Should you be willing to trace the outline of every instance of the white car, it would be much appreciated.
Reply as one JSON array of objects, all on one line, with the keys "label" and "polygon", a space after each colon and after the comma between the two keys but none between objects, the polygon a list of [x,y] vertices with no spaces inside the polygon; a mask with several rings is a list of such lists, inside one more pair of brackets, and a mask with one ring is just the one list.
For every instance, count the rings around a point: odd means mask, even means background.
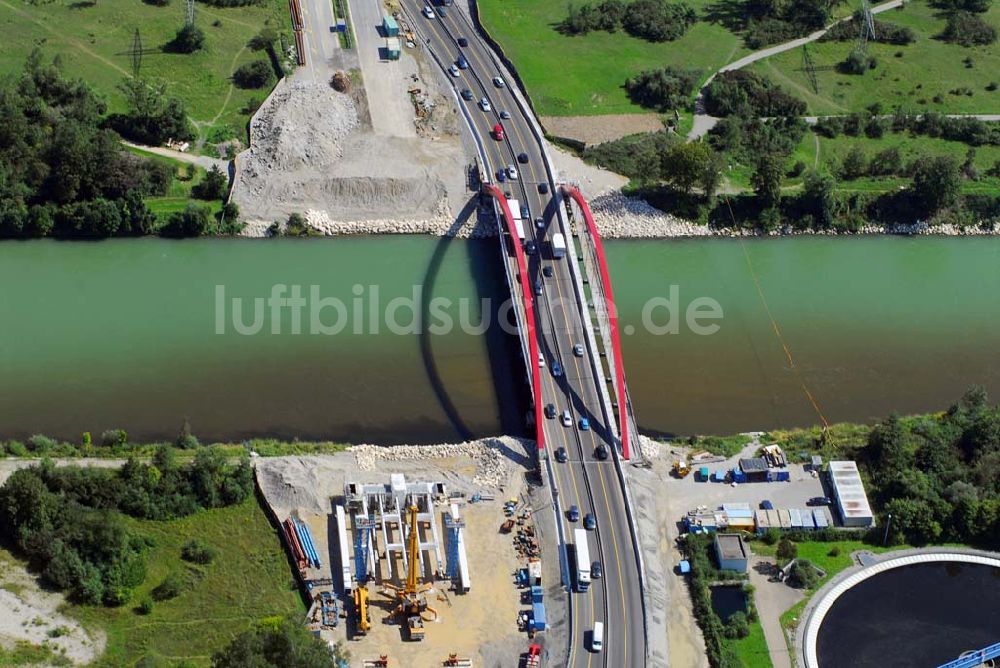
[{"label": "white car", "polygon": [[545,368],[546,365],[543,354],[540,351],[538,354],[538,364],[539,368]]},{"label": "white car", "polygon": [[431,19],[435,18],[435,13],[430,5],[425,5],[422,11],[426,18]]},{"label": "white car", "polygon": [[453,64],[448,68],[448,72],[454,77],[458,77],[460,74],[459,68],[454,64]]},{"label": "white car", "polygon": [[561,422],[564,427],[573,427],[573,421],[571,416],[569,410],[564,410],[561,415]]},{"label": "white car", "polygon": [[504,88],[506,85],[504,80],[501,76],[497,76],[492,79],[494,85],[498,88]]},{"label": "white car", "polygon": [[574,355],[577,357],[583,357],[584,353],[584,349],[582,344],[576,344],[573,349]]},{"label": "white car", "polygon": [[481,109],[485,112],[490,112],[492,109],[491,105],[489,101],[486,97],[482,97],[479,103]]},{"label": "white car", "polygon": [[509,179],[514,180],[518,180],[518,173],[514,165],[510,164],[507,168],[507,174]]}]

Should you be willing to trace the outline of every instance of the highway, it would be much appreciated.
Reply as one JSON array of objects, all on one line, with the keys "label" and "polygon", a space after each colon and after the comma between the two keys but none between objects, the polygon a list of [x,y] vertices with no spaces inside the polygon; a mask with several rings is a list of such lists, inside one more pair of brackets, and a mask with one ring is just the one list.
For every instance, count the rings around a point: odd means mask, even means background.
[{"label": "highway", "polygon": [[[556,208],[562,204],[556,185],[548,179],[541,147],[532,133],[530,121],[512,96],[510,80],[502,88],[491,82],[495,76],[507,77],[497,66],[487,44],[480,39],[466,15],[456,7],[448,7],[444,18],[436,8],[434,19],[421,14],[425,3],[406,0],[403,7],[421,38],[446,68],[463,55],[470,65],[455,77],[445,72],[472,119],[472,130],[484,144],[492,182],[528,207],[531,215],[524,222],[526,241],[535,241],[539,252],[527,258],[531,289],[540,279],[543,293],[534,300],[539,349],[545,363],[542,372],[541,405],[553,404],[560,415],[567,408],[573,416],[573,427],[563,427],[558,418],[544,420],[545,444],[550,456],[561,446],[569,453],[567,463],[552,462],[562,510],[577,505],[582,520],[571,523],[564,512],[561,520],[566,541],[573,542],[573,529],[583,526],[583,515],[594,513],[598,529],[588,532],[591,558],[602,561],[603,578],[594,580],[587,593],[573,593],[571,625],[574,639],[567,665],[590,668],[640,666],[645,664],[645,641],[638,560],[634,550],[623,495],[613,461],[595,457],[599,445],[613,448],[613,429],[604,418],[598,384],[605,381],[593,369],[604,369],[600,360],[593,359],[568,262],[577,262],[578,251],[573,236],[562,230],[570,247],[564,259],[551,259],[547,240],[561,225]],[[604,651],[590,652],[591,631],[597,621],[605,623]],[[498,183],[497,170],[513,163],[520,178]],[[504,139],[498,142],[491,131],[498,122],[504,128]],[[538,230],[532,221],[541,215],[545,221],[545,230]],[[486,113],[478,103],[485,96],[490,102],[492,109]],[[553,363],[560,363],[565,373],[558,377],[553,374]],[[473,93],[473,101],[466,101],[459,95],[466,88]],[[554,275],[547,279],[542,273],[545,266],[551,266]],[[591,429],[580,429],[580,418],[589,420]],[[574,355],[575,345],[583,343],[583,355]],[[547,195],[538,192],[541,183],[549,185]],[[529,156],[526,165],[517,161],[518,154]],[[469,41],[466,47],[458,46],[459,37]],[[501,111],[510,113],[510,119],[500,119]]]}]

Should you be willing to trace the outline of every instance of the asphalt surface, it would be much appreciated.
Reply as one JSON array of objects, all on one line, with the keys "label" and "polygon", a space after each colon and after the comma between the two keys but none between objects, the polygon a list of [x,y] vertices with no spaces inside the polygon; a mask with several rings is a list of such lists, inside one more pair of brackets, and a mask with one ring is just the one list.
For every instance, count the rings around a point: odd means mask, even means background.
[{"label": "asphalt surface", "polygon": [[[556,185],[548,180],[541,149],[509,88],[512,81],[501,87],[494,84],[493,77],[506,75],[498,69],[487,45],[480,40],[465,14],[450,6],[443,18],[436,6],[434,19],[421,14],[425,3],[408,0],[403,4],[417,31],[446,69],[462,55],[470,65],[456,76],[445,74],[460,95],[465,88],[473,92],[472,102],[459,98],[474,121],[472,131],[480,137],[487,155],[486,169],[500,188],[529,208],[530,216],[523,222],[527,241],[534,240],[540,252],[527,257],[532,290],[539,279],[543,288],[535,303],[540,352],[545,361],[542,376],[542,404],[553,404],[559,414],[570,409],[574,426],[562,427],[559,417],[545,420],[544,433],[549,453],[565,447],[569,462],[553,464],[560,502],[564,511],[574,505],[579,508],[581,520],[573,523],[562,517],[564,536],[572,543],[574,528],[582,527],[585,514],[594,513],[598,529],[588,532],[590,559],[602,561],[604,577],[593,581],[587,593],[573,593],[572,620],[574,639],[568,665],[581,667],[608,666],[616,668],[645,665],[645,643],[638,561],[634,551],[622,493],[612,460],[597,460],[595,453],[601,443],[610,448],[612,438],[603,417],[597,382],[593,369],[602,367],[599,359],[595,365],[584,337],[583,317],[578,306],[568,262],[578,261],[573,237],[562,230],[570,247],[565,259],[551,259],[548,238],[560,224],[557,212]],[[605,623],[604,651],[599,653],[589,651],[592,628],[597,620]],[[499,183],[496,171],[513,163],[520,178]],[[504,139],[498,142],[491,133],[498,122],[504,129]],[[565,373],[557,378],[552,372],[555,361],[563,367]],[[536,229],[534,218],[545,218],[545,230]],[[492,108],[485,112],[478,103],[485,96]],[[546,279],[542,273],[543,266],[552,266],[553,276]],[[588,418],[591,429],[580,430],[580,418]],[[548,183],[549,194],[538,193],[539,183]],[[584,344],[583,356],[574,355],[575,344]],[[523,152],[529,160],[520,164],[516,157]],[[458,46],[460,36],[468,40],[468,47]],[[500,111],[510,112],[511,119],[501,119]]]}]

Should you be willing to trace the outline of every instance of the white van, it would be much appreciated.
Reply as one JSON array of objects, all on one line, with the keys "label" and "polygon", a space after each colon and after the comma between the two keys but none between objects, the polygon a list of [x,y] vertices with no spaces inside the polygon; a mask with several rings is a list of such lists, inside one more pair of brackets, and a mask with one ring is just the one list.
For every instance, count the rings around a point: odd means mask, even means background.
[{"label": "white van", "polygon": [[604,626],[604,622],[595,622],[591,637],[591,651],[596,652],[601,652],[603,647]]}]

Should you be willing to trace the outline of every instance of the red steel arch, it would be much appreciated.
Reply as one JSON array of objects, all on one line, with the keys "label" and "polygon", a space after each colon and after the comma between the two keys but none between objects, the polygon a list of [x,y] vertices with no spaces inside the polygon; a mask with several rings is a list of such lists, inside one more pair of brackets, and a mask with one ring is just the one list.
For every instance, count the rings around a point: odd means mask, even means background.
[{"label": "red steel arch", "polygon": [[493,184],[483,184],[483,191],[491,196],[499,203],[507,230],[512,239],[518,266],[522,295],[525,308],[526,324],[529,346],[529,362],[534,398],[534,405],[536,428],[536,442],[539,450],[544,449],[544,426],[542,409],[541,378],[538,362],[539,355],[534,313],[533,298],[529,285],[526,260],[507,200],[502,191]]},{"label": "red steel arch", "polygon": [[623,458],[627,460],[630,458],[628,426],[627,421],[627,400],[625,392],[624,370],[621,352],[617,313],[609,274],[600,235],[595,224],[588,203],[576,187],[562,184],[561,192],[574,200],[581,210],[590,235],[594,243],[608,316],[612,342],[612,348],[615,365],[615,379],[618,402],[619,423]]}]

